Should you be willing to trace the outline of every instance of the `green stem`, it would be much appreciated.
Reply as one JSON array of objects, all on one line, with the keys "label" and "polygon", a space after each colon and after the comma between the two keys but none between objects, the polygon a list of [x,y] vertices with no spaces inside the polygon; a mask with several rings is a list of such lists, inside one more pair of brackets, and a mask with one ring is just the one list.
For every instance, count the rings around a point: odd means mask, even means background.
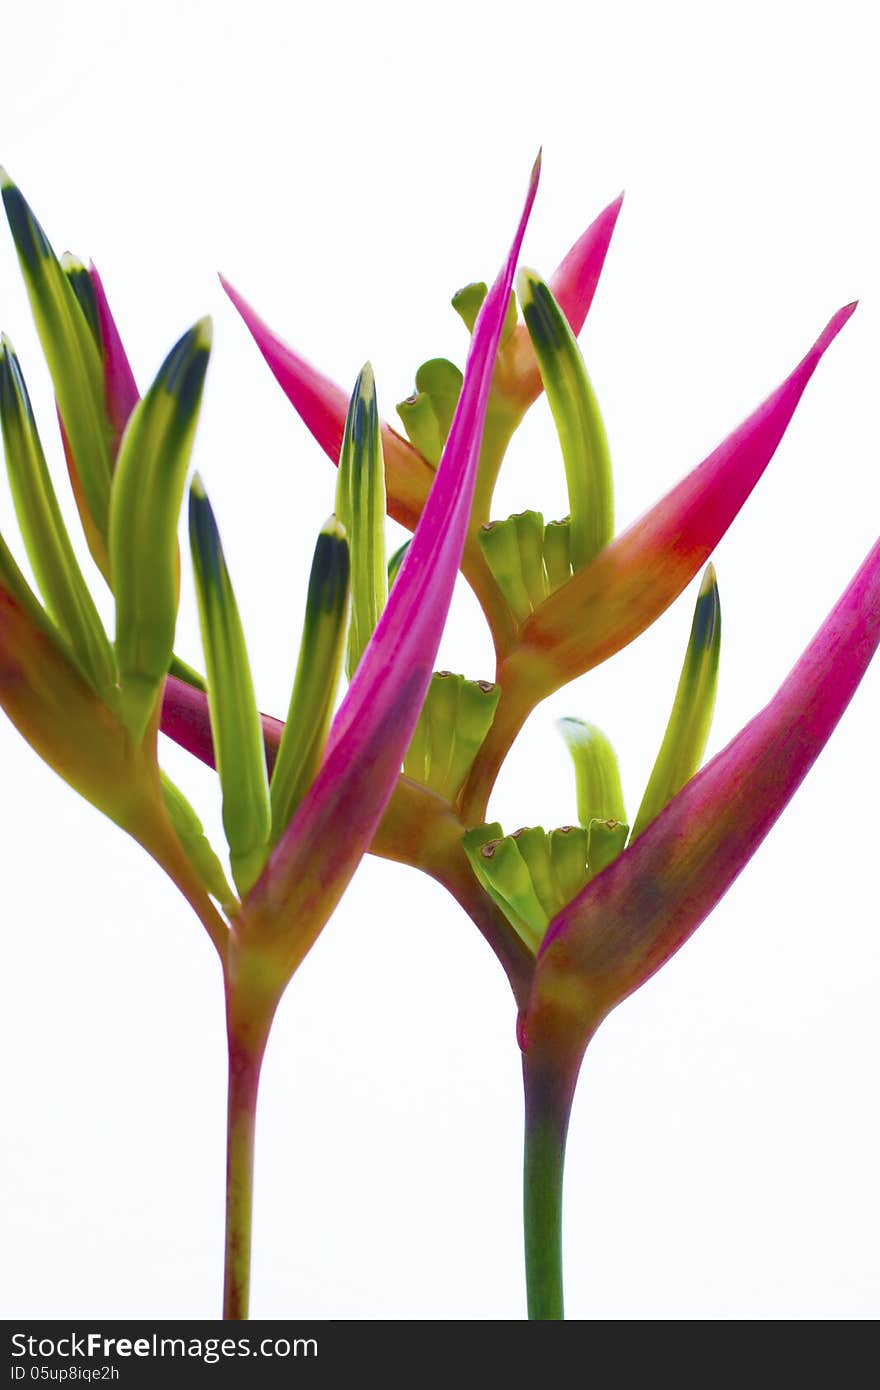
[{"label": "green stem", "polygon": [[535,1060],[527,1053],[522,1057],[525,1100],[524,1207],[525,1261],[529,1320],[562,1320],[564,1316],[562,1251],[562,1200],[565,1147],[573,1090],[573,1085],[565,1074],[542,1059]]}]

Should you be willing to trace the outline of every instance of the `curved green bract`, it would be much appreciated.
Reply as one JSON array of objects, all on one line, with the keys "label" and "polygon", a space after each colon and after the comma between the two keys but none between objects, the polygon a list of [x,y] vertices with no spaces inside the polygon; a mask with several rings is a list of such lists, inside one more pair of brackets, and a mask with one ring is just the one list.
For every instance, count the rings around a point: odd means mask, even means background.
[{"label": "curved green bract", "polygon": [[311,571],[303,633],[288,714],[272,773],[270,791],[272,817],[271,842],[276,843],[292,817],[318,769],[325,746],[341,673],[349,605],[350,577],[349,549],[343,526],[332,516],[318,536]]},{"label": "curved green bract", "polygon": [[593,820],[625,822],[626,818],[623,795],[616,755],[607,737],[595,726],[572,716],[558,720],[558,726],[573,760],[576,780],[578,817],[581,825],[587,829]]},{"label": "curved green bract", "polygon": [[19,362],[5,334],[0,341],[0,416],[12,496],[28,556],[49,613],[69,643],[79,667],[96,692],[111,704],[115,702],[116,674],[112,649],[78,564],[52,484]]},{"label": "curved green bract", "polygon": [[112,488],[109,539],[112,583],[116,604],[116,650],[121,686],[122,710],[135,735],[141,733],[154,710],[171,661],[179,594],[177,526],[211,345],[211,321],[205,318],[184,334],[166,358],[147,394],[135,407],[122,438]]},{"label": "curved green bract", "polygon": [[695,609],[687,650],[666,732],[633,826],[631,839],[635,840],[699,769],[705,750],[714,710],[720,652],[721,630],[720,602],[714,567],[710,564],[706,569]]},{"label": "curved green bract", "polygon": [[415,392],[397,406],[398,414],[411,441],[427,461],[436,468],[447,439],[461,391],[463,376],[459,368],[448,359],[434,358],[418,367],[415,378]]},{"label": "curved green bract", "polygon": [[198,475],[191,484],[189,514],[191,546],[208,685],[208,699],[215,758],[222,791],[222,813],[233,877],[243,898],[257,880],[267,857],[271,823],[269,789],[262,731],[241,624],[213,512]]},{"label": "curved green bract", "polygon": [[517,287],[525,321],[560,441],[569,495],[571,523],[571,561],[574,572],[583,567],[612,539],[614,527],[613,488],[610,455],[600,412],[577,342],[565,316],[546,283],[532,271],[521,270],[517,278]]},{"label": "curved green bract", "polygon": [[[488,291],[486,282],[472,282],[456,292],[451,301],[453,307],[459,315],[470,333],[473,333],[479,312]],[[511,291],[509,298],[499,345],[502,350],[505,346],[516,328],[518,318],[515,294]]]}]

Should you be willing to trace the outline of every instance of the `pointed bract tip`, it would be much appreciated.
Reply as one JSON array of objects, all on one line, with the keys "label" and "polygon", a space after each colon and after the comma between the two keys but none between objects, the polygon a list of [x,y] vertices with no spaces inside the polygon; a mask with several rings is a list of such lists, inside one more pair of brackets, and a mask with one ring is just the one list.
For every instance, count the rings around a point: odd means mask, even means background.
[{"label": "pointed bract tip", "polygon": [[65,271],[71,271],[80,272],[85,271],[85,266],[82,260],[73,253],[69,251],[64,251],[60,258],[60,264]]},{"label": "pointed bract tip", "polygon": [[717,578],[715,569],[711,560],[707,565],[704,573],[700,589],[700,598],[709,593],[711,589],[717,588]]},{"label": "pointed bract tip", "polygon": [[542,163],[542,147],[540,147],[531,170],[529,184],[530,193],[533,197],[537,188],[540,178]]},{"label": "pointed bract tip", "polygon": [[522,266],[516,273],[516,290],[521,303],[531,302],[535,286],[540,282],[540,277],[537,272],[528,267]]},{"label": "pointed bract tip", "polygon": [[206,499],[206,494],[203,482],[199,473],[194,472],[190,485],[190,491],[191,497],[201,500]]},{"label": "pointed bract tip", "polygon": [[195,324],[191,331],[192,347],[209,351],[212,345],[213,333],[213,323],[211,315],[206,315]]},{"label": "pointed bract tip", "polygon": [[819,337],[814,350],[824,351],[839,333],[852,316],[856,309],[859,301],[853,301],[836,312],[832,317]]},{"label": "pointed bract tip", "polygon": [[346,529],[335,513],[330,515],[321,529],[320,534],[338,540],[347,540],[347,534]]},{"label": "pointed bract tip", "polygon": [[357,389],[361,396],[370,397],[375,393],[375,377],[371,362],[367,360],[361,369],[357,379]]},{"label": "pointed bract tip", "polygon": [[0,188],[14,188],[15,186],[14,182],[9,175],[4,166],[0,165]]},{"label": "pointed bract tip", "polygon": [[14,348],[10,339],[6,333],[2,332],[0,335],[0,351],[7,355],[14,355]]}]

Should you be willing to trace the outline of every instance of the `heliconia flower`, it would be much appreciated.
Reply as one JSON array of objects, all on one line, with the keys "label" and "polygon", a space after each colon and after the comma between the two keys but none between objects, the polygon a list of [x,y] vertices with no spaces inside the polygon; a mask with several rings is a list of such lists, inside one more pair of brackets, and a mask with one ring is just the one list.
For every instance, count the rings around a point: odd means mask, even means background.
[{"label": "heliconia flower", "polygon": [[[210,707],[210,745],[216,754],[236,897],[192,807],[157,767],[156,736],[162,692],[170,665],[179,580],[175,530],[209,352],[209,323],[199,322],[172,350],[143,400],[138,395],[99,281],[70,258],[62,266],[18,190],[4,177],[3,195],[54,384],[63,428],[90,524],[106,551],[106,571],[116,602],[116,635],[111,645],[93,612],[60,519],[18,364],[6,345],[0,363],[0,399],[17,507],[49,609],[43,610],[0,541],[0,698],[15,722],[63,775],[140,839],[182,887],[204,921],[224,965],[230,1061],[226,1316],[246,1315],[254,1116],[260,1064],[274,1010],[290,976],[326,922],[376,830],[396,781],[429,683],[467,533],[485,414],[519,250],[537,187],[538,160],[509,255],[479,314],[447,443],[386,603],[385,545],[371,545],[376,515],[367,516],[357,575],[377,602],[361,627],[362,650],[346,697],[330,722],[348,605],[348,544],[335,521],[323,530],[316,551],[303,646],[287,724],[268,766],[238,613],[214,518],[198,477],[190,492],[191,538],[208,675],[207,698],[193,672],[168,680]],[[352,400],[346,500],[352,531],[364,530],[363,510],[385,512],[375,481],[381,454],[371,373],[364,372]],[[449,776],[465,772],[452,755]]]},{"label": "heliconia flower", "polygon": [[[542,1318],[561,1316],[561,1188],[565,1133],[580,1062],[591,1035],[610,1009],[647,978],[703,919],[779,813],[833,728],[880,637],[880,548],[875,551],[775,701],[700,774],[719,672],[720,609],[713,567],[706,569],[666,733],[630,831],[615,755],[604,734],[577,719],[562,721],[576,769],[579,826],[529,826],[506,836],[499,823],[480,824],[496,774],[520,726],[539,700],[629,643],[664,611],[705,562],[766,468],[820,359],[856,306],[841,309],[794,371],[751,416],[646,515],[614,539],[609,451],[597,405],[574,335],[579,326],[565,285],[524,270],[518,281],[525,322],[516,326],[507,307],[505,347],[495,363],[489,409],[507,406],[509,423],[544,386],[556,422],[569,486],[571,515],[553,523],[531,509],[489,524],[479,474],[463,569],[477,590],[496,640],[497,677],[487,701],[462,702],[479,684],[436,672],[397,784],[373,843],[375,852],[416,865],[449,888],[487,937],[503,964],[517,999],[526,1093],[526,1240],[530,1314]],[[389,511],[404,518],[392,457],[407,461],[409,486],[421,463],[433,466],[450,428],[450,411],[462,387],[454,364],[434,358],[416,373],[416,393],[400,409],[411,445],[383,426]],[[290,353],[230,290],[277,378],[332,457],[338,455],[342,395]],[[169,679],[163,715],[167,731],[208,762],[214,754],[201,693]],[[600,267],[619,205],[615,205],[576,264]],[[470,331],[485,288],[471,284],[453,302]],[[510,620],[501,642],[487,602],[495,592]],[[269,764],[281,726],[263,717],[262,735]],[[475,555],[491,586],[474,585]],[[261,878],[245,904],[261,909]],[[313,900],[298,898],[308,916]]]},{"label": "heliconia flower", "polygon": [[[430,679],[454,584],[469,517],[480,444],[481,425],[488,398],[497,348],[519,248],[536,189],[537,164],[525,210],[506,264],[486,300],[468,358],[463,389],[436,480],[388,600],[330,730],[322,766],[245,902],[244,940],[268,934],[280,951],[285,971],[292,972],[329,916],[360,856],[366,850],[397,779]],[[283,905],[289,925],[281,943],[270,925]],[[345,807],[346,835],[334,833],[341,807]]]},{"label": "heliconia flower", "polygon": [[519,1027],[526,1091],[526,1233],[530,1259],[530,1308],[534,1318],[561,1317],[561,1179],[568,1117],[581,1060],[591,1037],[609,1012],[650,977],[694,932],[744,867],[795,792],[837,724],[880,641],[880,545],[879,541],[820,630],[770,703],[702,771],[693,776],[606,870],[593,879],[551,922],[538,951],[531,995]]}]

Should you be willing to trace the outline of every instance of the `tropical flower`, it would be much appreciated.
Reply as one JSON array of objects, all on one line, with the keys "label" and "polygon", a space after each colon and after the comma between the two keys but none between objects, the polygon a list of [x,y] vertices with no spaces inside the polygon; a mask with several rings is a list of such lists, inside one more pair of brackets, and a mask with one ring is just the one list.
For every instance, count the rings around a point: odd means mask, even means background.
[{"label": "tropical flower", "polygon": [[[449,673],[436,673],[400,776],[372,845],[373,851],[422,869],[447,886],[486,937],[504,967],[518,1004],[526,1103],[526,1250],[530,1316],[562,1317],[561,1240],[562,1165],[569,1111],[584,1050],[603,1017],[677,950],[718,901],[780,813],[829,736],[880,640],[880,549],[875,548],[776,698],[700,773],[714,699],[720,632],[718,589],[711,565],[705,575],[676,700],[654,772],[630,831],[613,752],[601,732],[574,720],[564,730],[575,760],[581,825],[549,832],[534,826],[509,836],[484,817],[497,774],[523,722],[540,700],[620,650],[649,626],[699,573],[767,467],[819,361],[856,306],[840,309],[793,371],[736,430],[644,516],[616,535],[609,452],[599,408],[575,339],[593,298],[620,206],[619,199],[587,230],[549,281],[523,270],[517,283],[524,323],[511,307],[500,339],[462,569],[484,608],[496,650],[495,682],[468,682]],[[455,365],[437,358],[418,369],[415,392],[398,409],[409,438],[382,424],[389,514],[412,529],[424,503],[462,378]],[[555,523],[530,510],[499,521],[490,517],[492,491],[508,440],[542,387],[552,408],[568,484],[570,515]],[[281,387],[333,462],[339,462],[345,418],[345,395],[277,336],[230,284],[225,286]],[[162,727],[208,762],[213,757],[202,696],[169,679]],[[469,328],[486,286],[472,285],[452,302]],[[277,744],[281,726],[264,717],[266,746]]]},{"label": "tropical flower", "polygon": [[[0,356],[0,412],[19,524],[44,602],[32,592],[8,550],[0,542],[0,703],[29,742],[69,783],[142,843],[181,888],[202,920],[221,959],[230,1047],[225,1317],[247,1316],[255,1107],[261,1062],[275,1009],[290,978],[330,916],[370,841],[392,791],[427,689],[464,543],[493,368],[519,249],[537,186],[537,164],[511,251],[478,317],[459,400],[407,554],[386,603],[375,605],[351,667],[353,681],[330,721],[345,639],[350,581],[361,562],[336,518],[322,530],[315,553],[301,654],[287,725],[268,773],[241,624],[214,517],[200,478],[190,485],[190,534],[208,676],[206,683],[172,653],[179,585],[177,527],[210,347],[210,323],[202,320],[174,347],[141,401],[98,275],[73,260],[59,261],[17,187],[3,175],[3,199],[55,391],[71,481],[88,543],[116,601],[115,637],[106,634],[66,535],[17,359],[5,339]],[[159,771],[156,737],[168,669],[205,703],[221,786],[233,889],[187,800]],[[365,368],[348,407],[349,487],[382,473],[373,374]],[[361,505],[347,506],[353,540]],[[363,584],[353,600],[356,613],[363,607]]]}]

